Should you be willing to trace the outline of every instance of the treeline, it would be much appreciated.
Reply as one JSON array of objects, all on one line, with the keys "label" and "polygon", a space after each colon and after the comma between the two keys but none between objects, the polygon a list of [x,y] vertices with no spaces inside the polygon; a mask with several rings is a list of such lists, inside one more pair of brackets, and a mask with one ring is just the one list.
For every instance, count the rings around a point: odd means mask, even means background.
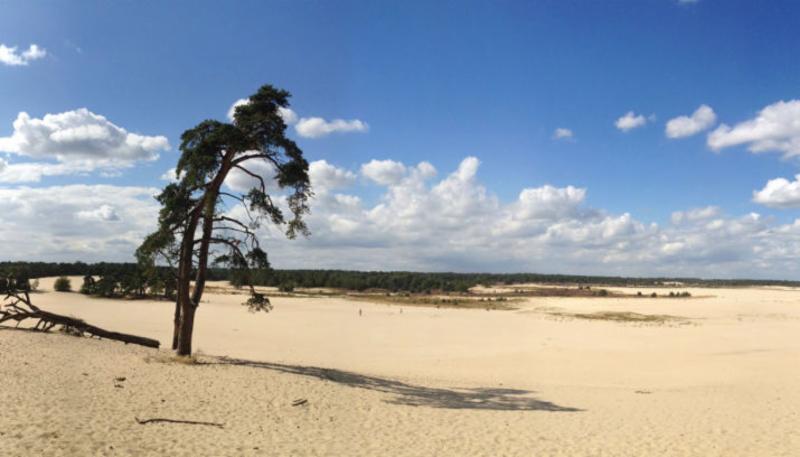
[{"label": "treeline", "polygon": [[[473,286],[484,283],[488,284],[496,282],[487,275],[479,275],[448,273],[383,272],[369,272],[334,270],[264,270],[250,273],[252,282],[256,285],[277,287],[285,291],[290,291],[297,287],[306,288],[333,288],[360,291],[371,289],[378,289],[396,292],[407,292],[416,293],[437,291],[446,292],[465,292]],[[235,275],[229,279],[235,285],[242,282]]]},{"label": "treeline", "polygon": [[[284,288],[299,287],[341,288],[361,291],[369,289],[377,289],[418,293],[432,291],[455,292],[463,292],[472,287],[480,285],[486,286],[534,283],[576,285],[631,286],[648,287],[673,286],[679,283],[685,286],[727,287],[760,286],[767,285],[793,287],[800,287],[800,281],[772,280],[726,279],[670,278],[643,278],[529,273],[457,273],[356,271],[340,270],[271,270],[271,271],[251,273],[254,284]],[[228,278],[235,283],[235,278]]]},{"label": "treeline", "polygon": [[[124,275],[133,274],[142,269],[137,263],[122,263],[104,262],[88,264],[83,262],[65,263],[35,262],[0,262],[0,274],[6,276],[11,275],[16,277],[31,278],[51,277],[64,276],[84,276],[91,275],[95,276],[118,275]],[[223,279],[216,276],[215,279]],[[212,274],[217,272],[215,269]],[[227,277],[227,273],[223,272]]]},{"label": "treeline", "polygon": [[134,263],[104,263],[89,264],[81,262],[71,263],[16,262],[0,262],[0,276],[13,278],[25,290],[36,290],[38,283],[37,278],[55,276],[60,278],[54,285],[56,289],[64,291],[75,290],[76,285],[65,279],[69,276],[84,276],[79,288],[80,293],[112,298],[157,298],[174,299],[176,287],[176,280],[171,269],[165,267],[143,268]]},{"label": "treeline", "polygon": [[[278,287],[287,291],[298,287],[337,288],[361,291],[371,289],[420,293],[436,291],[449,292],[463,292],[472,287],[479,285],[542,283],[583,285],[632,286],[648,287],[671,286],[676,284],[717,287],[766,285],[795,287],[800,286],[800,281],[724,279],[670,278],[642,278],[525,273],[504,274],[470,273],[383,272],[377,271],[368,272],[341,270],[272,270],[249,271],[250,279],[255,285]],[[22,279],[56,276],[79,276],[100,278],[85,278],[81,288],[87,293],[106,296],[121,296],[136,297],[154,295],[169,297],[172,290],[173,276],[168,268],[163,267],[147,270],[134,263],[88,263],[0,262],[0,274]],[[248,279],[230,270],[217,268],[210,271],[208,280],[229,280],[235,284],[242,284]]]}]

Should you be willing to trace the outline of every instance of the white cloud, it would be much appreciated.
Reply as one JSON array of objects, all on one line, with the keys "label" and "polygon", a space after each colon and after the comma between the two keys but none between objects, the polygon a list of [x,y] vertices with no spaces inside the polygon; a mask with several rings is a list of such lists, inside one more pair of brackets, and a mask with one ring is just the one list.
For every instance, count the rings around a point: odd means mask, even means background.
[{"label": "white cloud", "polygon": [[755,153],[768,152],[781,152],[786,157],[800,156],[800,100],[791,100],[787,102],[780,101],[763,108],[755,118],[737,124],[733,127],[723,124],[709,134],[707,141],[709,147],[715,151],[738,145],[748,145],[748,150]]},{"label": "white cloud", "polygon": [[259,179],[243,170],[246,170],[262,179],[268,191],[274,191],[279,188],[275,179],[276,171],[273,165],[264,160],[253,159],[241,164],[244,169],[236,168],[232,168],[229,172],[224,182],[227,187],[235,192],[245,193],[254,187],[258,188],[261,183]]},{"label": "white cloud", "polygon": [[356,180],[356,174],[350,171],[334,166],[323,160],[314,161],[309,164],[309,176],[313,191],[319,194],[331,190],[351,186]]},{"label": "white cloud", "polygon": [[104,204],[95,209],[78,211],[75,215],[80,219],[91,221],[110,222],[119,221],[120,218],[116,210],[112,205]]},{"label": "white cloud", "polygon": [[99,185],[72,185],[66,186],[32,188],[28,187],[0,188],[0,213],[14,216],[4,218],[0,228],[0,258],[11,260],[86,261],[132,261],[134,252],[146,234],[155,228],[158,212],[158,204],[153,197],[160,190],[152,188]]},{"label": "white cloud", "polygon": [[641,114],[637,115],[631,110],[624,115],[617,119],[615,123],[616,128],[624,132],[630,131],[630,130],[644,126],[647,122],[647,118]]},{"label": "white cloud", "polygon": [[19,175],[31,176],[30,181],[37,181],[43,176],[89,172],[99,169],[108,172],[130,167],[140,161],[155,161],[159,156],[159,152],[169,150],[169,143],[165,136],[146,136],[130,132],[112,123],[102,116],[93,113],[85,108],[57,114],[48,114],[41,118],[33,118],[22,111],[14,122],[12,136],[0,137],[0,151],[39,160],[54,160],[58,163],[41,162],[10,164],[4,174],[7,178],[12,167],[23,172]]},{"label": "white cloud", "polygon": [[548,185],[537,188],[527,188],[522,191],[519,196],[516,214],[523,219],[541,219],[566,217],[573,214],[576,210],[584,201],[586,193],[586,189],[569,186],[562,188],[558,188]]},{"label": "white cloud", "polygon": [[40,182],[43,177],[81,174],[85,174],[95,169],[84,163],[54,163],[32,162],[25,162],[23,163],[16,163],[8,164],[7,162],[5,167],[0,167],[0,183],[21,183]]},{"label": "white cloud", "polygon": [[11,47],[0,43],[0,63],[9,66],[26,66],[32,61],[46,57],[46,50],[35,44],[31,44],[28,49],[21,52],[19,52],[16,46]]},{"label": "white cloud", "polygon": [[278,113],[282,118],[287,125],[295,125],[298,121],[298,116],[291,108],[278,107]]},{"label": "white cloud", "polygon": [[778,178],[769,180],[763,189],[753,192],[753,201],[766,206],[776,208],[800,208],[800,175],[796,175],[793,182],[783,178]]},{"label": "white cloud", "polygon": [[717,117],[712,108],[707,105],[702,105],[690,116],[680,116],[672,119],[667,122],[665,132],[667,137],[672,138],[682,138],[694,135],[713,126],[717,119]]},{"label": "white cloud", "polygon": [[328,121],[320,117],[313,117],[305,118],[300,118],[295,127],[296,132],[302,137],[311,138],[317,138],[326,136],[332,133],[362,132],[367,132],[369,128],[367,124],[361,120],[355,119],[351,120],[335,119]]},{"label": "white cloud", "polygon": [[712,219],[721,215],[721,211],[719,207],[713,206],[707,206],[707,207],[691,209],[686,211],[678,211],[672,213],[671,218],[672,223],[676,225],[689,222],[690,223]]},{"label": "white cloud", "polygon": [[274,263],[283,267],[302,268],[311,264],[321,268],[399,269],[453,271],[525,271],[636,275],[800,277],[800,269],[794,260],[800,253],[800,224],[772,225],[756,214],[729,218],[717,206],[674,212],[673,223],[662,227],[637,221],[631,213],[613,214],[586,205],[587,189],[571,186],[559,187],[547,185],[523,189],[514,201],[504,204],[478,180],[479,160],[468,156],[453,172],[434,182],[428,182],[432,175],[419,171],[425,166],[412,166],[394,161],[375,161],[362,165],[362,175],[386,190],[375,203],[369,203],[354,195],[328,193],[313,201],[309,221],[312,238],[286,242],[278,231],[265,230]]},{"label": "white cloud", "polygon": [[553,134],[553,139],[559,140],[560,139],[570,139],[574,137],[574,135],[573,131],[567,128],[556,128]]},{"label": "white cloud", "polygon": [[370,180],[381,185],[387,186],[399,183],[405,177],[407,172],[406,167],[402,163],[391,160],[373,160],[368,163],[362,165],[361,170],[361,174]]},{"label": "white cloud", "polygon": [[414,167],[409,167],[399,162],[391,160],[373,160],[361,166],[361,173],[367,180],[379,185],[386,186],[391,186],[399,184],[405,180],[409,180],[422,182],[435,176],[437,172],[434,166],[426,161],[421,162]]},{"label": "white cloud", "polygon": [[166,181],[172,182],[176,182],[178,179],[175,167],[169,169],[164,173],[160,176],[160,179]]},{"label": "white cloud", "polygon": [[[309,163],[309,178],[314,192],[318,195],[336,189],[349,186],[356,182],[357,177],[355,173],[332,165],[323,159]],[[268,191],[279,192],[279,186],[276,180],[276,171],[273,165],[263,160],[254,159],[241,164],[245,169],[262,178]],[[233,168],[229,173],[224,183],[229,189],[235,192],[245,193],[254,187],[260,186],[259,179],[238,168]]]},{"label": "white cloud", "polygon": [[[468,156],[451,172],[434,180],[435,170],[428,162],[412,165],[395,162],[386,169],[404,169],[404,174],[376,174],[381,191],[377,198],[354,196],[357,173],[324,161],[313,162],[310,168],[312,184],[321,191],[311,202],[311,213],[307,218],[312,234],[310,238],[287,241],[279,229],[267,226],[260,233],[274,265],[280,268],[347,268],[356,269],[466,271],[526,271],[586,274],[697,276],[800,277],[800,220],[782,225],[753,213],[731,218],[715,206],[674,212],[672,222],[663,226],[641,222],[629,213],[616,214],[587,205],[587,188],[545,185],[525,187],[514,200],[505,203],[479,180],[480,160]],[[67,186],[36,188],[0,188],[0,213],[12,215],[0,224],[0,258],[36,260],[130,260],[138,243],[155,225],[159,204],[152,198],[158,189],[112,186]],[[276,192],[274,201],[285,207],[285,197]]]}]

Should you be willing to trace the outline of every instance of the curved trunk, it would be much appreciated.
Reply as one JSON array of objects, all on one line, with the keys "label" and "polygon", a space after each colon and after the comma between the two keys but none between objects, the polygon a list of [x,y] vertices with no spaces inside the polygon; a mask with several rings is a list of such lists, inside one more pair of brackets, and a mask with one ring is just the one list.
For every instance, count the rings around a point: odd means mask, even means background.
[{"label": "curved trunk", "polygon": [[[194,243],[194,234],[196,230],[200,212],[193,214],[187,224],[183,237],[178,269],[176,309],[175,314],[174,345],[179,355],[191,356],[191,340],[194,312],[190,294],[190,288]],[[191,317],[187,321],[187,316],[191,313]]]},{"label": "curved trunk", "polygon": [[[203,198],[201,209],[197,214],[193,215],[187,225],[182,244],[178,278],[176,312],[177,327],[174,332],[176,340],[176,351],[179,356],[190,356],[192,352],[192,338],[195,313],[203,293],[205,284],[210,243],[213,230],[213,222],[219,190],[230,168],[233,154],[227,151],[224,158],[220,169],[209,186]],[[191,290],[191,272],[196,241],[199,241],[198,254],[198,263],[194,291]],[[202,216],[202,234],[200,240],[195,240],[195,233]]]}]

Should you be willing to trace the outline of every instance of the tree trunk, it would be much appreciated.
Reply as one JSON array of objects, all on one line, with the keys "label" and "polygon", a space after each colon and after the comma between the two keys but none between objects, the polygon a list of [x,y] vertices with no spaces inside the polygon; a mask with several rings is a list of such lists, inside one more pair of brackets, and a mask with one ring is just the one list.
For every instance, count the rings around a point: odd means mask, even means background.
[{"label": "tree trunk", "polygon": [[[203,198],[201,209],[193,214],[187,224],[183,237],[178,275],[176,313],[180,312],[176,330],[177,336],[176,353],[181,356],[190,356],[192,352],[192,338],[195,313],[203,294],[207,271],[208,256],[210,241],[213,229],[213,221],[219,190],[231,166],[233,153],[229,151],[225,153],[220,170],[209,185]],[[197,268],[194,290],[191,290],[191,273],[195,251],[198,255]],[[196,231],[201,218],[203,222],[201,240],[195,240]],[[195,249],[196,241],[200,241],[200,246]]]},{"label": "tree trunk", "polygon": [[194,317],[197,308],[190,303],[183,303],[181,307],[181,311],[179,331],[177,346],[177,354],[180,356],[190,356],[192,353],[192,338],[194,322]]},{"label": "tree trunk", "polygon": [[173,337],[172,344],[172,349],[175,350],[178,348],[178,344],[180,324],[180,319],[181,315],[179,302],[176,300],[175,306],[174,319]]}]

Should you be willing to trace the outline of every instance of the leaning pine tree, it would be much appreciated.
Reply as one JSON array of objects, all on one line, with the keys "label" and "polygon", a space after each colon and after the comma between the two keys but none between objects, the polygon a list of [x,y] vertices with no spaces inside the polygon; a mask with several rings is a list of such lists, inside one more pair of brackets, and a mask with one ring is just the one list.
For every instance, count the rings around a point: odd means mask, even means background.
[{"label": "leaning pine tree", "polygon": [[[260,246],[255,232],[265,220],[285,228],[287,237],[291,239],[309,233],[302,217],[308,213],[308,200],[311,195],[307,163],[300,148],[286,136],[286,125],[279,112],[288,107],[289,92],[265,85],[249,98],[248,103],[237,106],[232,124],[208,119],[182,134],[180,149],[182,154],[176,168],[177,181],[168,185],[157,198],[161,205],[157,230],[146,238],[137,251],[138,260],[145,265],[168,264],[174,267],[177,283],[173,341],[173,347],[179,355],[191,356],[194,316],[204,291],[209,261],[231,268],[250,288],[251,295],[245,304],[253,311],[269,311],[272,305],[264,295],[256,293],[247,273],[252,268],[268,268],[267,254]],[[230,192],[222,184],[233,169],[252,178],[253,185],[246,193]],[[266,177],[255,171],[257,162],[266,163],[274,172],[274,177]],[[282,190],[282,205],[267,192],[272,185]],[[283,214],[288,209],[290,216]]]}]

